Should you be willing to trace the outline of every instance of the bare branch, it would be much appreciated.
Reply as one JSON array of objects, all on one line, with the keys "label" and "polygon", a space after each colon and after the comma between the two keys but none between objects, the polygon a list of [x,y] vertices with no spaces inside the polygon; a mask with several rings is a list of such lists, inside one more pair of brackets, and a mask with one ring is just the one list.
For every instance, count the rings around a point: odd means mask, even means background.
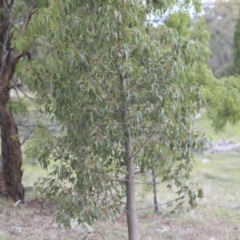
[{"label": "bare branch", "polygon": [[36,101],[25,93],[19,86],[18,89],[22,92],[25,97],[32,101],[36,103]]},{"label": "bare branch", "polygon": [[[40,125],[38,124],[30,124],[26,125],[21,122],[17,123],[18,126],[25,128],[33,127],[37,127]],[[61,124],[57,124],[49,125],[51,124],[47,125],[46,124],[43,126],[51,128],[49,127],[59,127],[60,125]]]},{"label": "bare branch", "polygon": [[[25,18],[25,15],[22,16],[18,18],[13,20],[12,18],[11,23],[12,26],[23,22]],[[5,24],[9,21],[3,21],[5,22],[1,22],[0,25],[0,26]]]},{"label": "bare branch", "polygon": [[32,16],[33,12],[36,7],[35,0],[31,0],[30,2],[30,6],[25,16],[22,26],[20,33],[22,35],[26,32],[27,28]]},{"label": "bare branch", "polygon": [[[142,184],[143,185],[153,185],[153,182],[151,181],[146,182],[140,181],[138,181],[134,184],[138,185]],[[159,181],[154,184],[155,185],[157,185],[163,183],[163,181]]]},{"label": "bare branch", "polygon": [[16,94],[18,99],[20,100],[20,97],[16,88],[14,86],[13,88]]},{"label": "bare branch", "polygon": [[160,126],[157,126],[152,133],[153,134],[149,134],[151,135],[144,141],[143,141],[137,151],[134,152],[131,157],[132,158],[136,156],[146,144],[150,141],[154,134],[157,130],[159,127]]},{"label": "bare branch", "polygon": [[9,9],[11,9],[14,3],[14,0],[11,0],[9,4]]},{"label": "bare branch", "polygon": [[157,204],[153,205],[149,207],[147,207],[136,209],[137,211],[141,211],[153,208],[156,206],[159,206],[171,204],[171,203],[176,202],[179,200],[184,199],[184,197],[182,196],[180,197],[179,197],[171,201],[165,203]]},{"label": "bare branch", "polygon": [[23,145],[30,137],[33,133],[35,129],[33,129],[29,132],[31,133],[28,133],[28,134],[24,136],[24,138],[20,144],[21,145]]},{"label": "bare branch", "polygon": [[[30,0],[30,5],[28,10],[25,15],[22,25],[20,32],[21,35],[25,34],[26,31],[30,21],[35,8],[36,8],[36,5],[35,0]],[[25,53],[15,53],[12,60],[12,66],[14,67],[17,63],[19,60]]]}]

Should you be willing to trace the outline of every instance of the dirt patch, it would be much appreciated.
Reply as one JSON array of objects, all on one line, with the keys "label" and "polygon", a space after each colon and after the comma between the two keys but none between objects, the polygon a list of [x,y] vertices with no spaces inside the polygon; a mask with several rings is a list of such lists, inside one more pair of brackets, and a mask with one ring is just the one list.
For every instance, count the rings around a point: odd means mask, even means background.
[{"label": "dirt patch", "polygon": [[[54,204],[44,200],[43,198],[38,200],[26,200],[25,204],[14,207],[13,204],[0,202],[0,240],[65,240],[73,240],[77,239],[82,240],[86,235],[77,228],[71,229],[60,228],[53,222]],[[170,239],[175,240],[223,240],[227,239],[236,240],[240,240],[240,225],[229,221],[213,218],[214,222],[201,221],[190,219],[187,220],[180,217],[164,217],[156,215],[158,216],[139,216],[139,225],[141,240],[166,240]],[[120,240],[127,239],[126,217],[125,214],[120,214],[115,223],[98,221],[94,226],[94,231],[89,235],[87,239],[94,240],[100,240],[104,239],[113,240]]]},{"label": "dirt patch", "polygon": [[0,235],[0,239],[5,239],[3,240],[12,239],[17,240],[21,239],[28,240],[36,240],[40,239],[44,240],[75,239],[80,239],[80,234],[74,230],[60,228],[52,222],[53,216],[53,206],[47,202],[42,200],[31,200],[33,201],[28,201],[23,205],[19,205],[16,207],[7,205],[7,206],[2,205],[2,210],[0,214],[0,228],[1,230]]}]

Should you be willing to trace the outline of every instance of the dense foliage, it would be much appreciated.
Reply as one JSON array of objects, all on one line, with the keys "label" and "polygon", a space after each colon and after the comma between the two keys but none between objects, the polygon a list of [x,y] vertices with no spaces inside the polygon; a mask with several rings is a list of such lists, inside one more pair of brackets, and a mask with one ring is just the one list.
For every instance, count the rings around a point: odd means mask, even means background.
[{"label": "dense foliage", "polygon": [[[144,6],[137,1],[114,1],[103,3],[99,1],[59,1],[55,2],[47,8],[42,8],[38,13],[29,31],[29,35],[39,38],[39,44],[44,44],[44,60],[39,59],[26,66],[22,74],[31,90],[36,92],[38,100],[52,116],[56,117],[63,127],[62,135],[49,138],[42,144],[38,159],[46,169],[52,160],[55,160],[53,170],[42,183],[43,191],[49,197],[59,196],[57,221],[68,225],[71,218],[77,218],[79,222],[91,222],[97,218],[112,217],[123,207],[122,202],[126,195],[125,181],[128,185],[129,170],[128,161],[133,161],[135,169],[141,166],[142,172],[146,174],[150,165],[154,167],[164,181],[168,181],[170,188],[173,184],[179,188],[180,200],[189,202],[193,207],[196,203],[196,198],[202,196],[201,191],[187,183],[192,166],[192,151],[203,143],[192,127],[192,122],[196,112],[205,101],[197,80],[204,75],[196,75],[192,70],[203,57],[200,53],[203,48],[192,36],[182,34],[173,28],[163,25],[156,28],[145,24],[146,13],[155,11],[153,5]],[[159,4],[158,14],[169,10],[171,6]],[[131,144],[132,153],[126,162],[126,155]]]},{"label": "dense foliage", "polygon": [[[15,19],[10,29],[11,35],[10,48],[17,53],[17,66],[12,66],[14,77],[9,78],[12,82],[6,92],[8,95],[11,87],[17,89],[19,84],[18,79],[26,84],[35,94],[40,107],[44,106],[48,115],[62,125],[62,133],[52,136],[46,127],[40,125],[35,132],[35,137],[28,145],[26,153],[37,158],[45,169],[48,169],[48,177],[41,180],[41,191],[49,198],[57,199],[57,221],[69,226],[72,219],[90,223],[99,218],[115,218],[116,213],[126,210],[130,230],[129,239],[138,239],[135,191],[135,173],[140,171],[142,179],[147,179],[150,173],[161,178],[160,182],[167,182],[167,188],[177,188],[176,210],[181,210],[185,202],[195,207],[197,197],[202,197],[202,190],[188,180],[192,167],[192,152],[203,145],[204,141],[192,126],[197,113],[206,112],[216,130],[221,130],[229,122],[234,124],[240,120],[239,77],[216,79],[207,66],[206,61],[210,54],[208,47],[209,35],[203,19],[192,14],[194,10],[200,10],[199,1],[166,1],[156,0],[143,2],[136,0],[105,1],[51,0],[47,1],[31,1],[32,6],[29,12],[25,1],[15,2],[11,10]],[[212,33],[211,48],[221,48],[217,69],[213,68],[215,76],[229,75],[233,69],[229,63],[231,39],[226,51],[218,37],[219,26],[226,21],[225,11],[221,6],[233,6],[227,2],[218,1],[205,17],[208,26]],[[27,116],[27,110],[24,100],[14,101],[9,98],[5,108],[16,115]],[[235,29],[234,47],[234,68],[239,75],[239,20]],[[27,18],[21,18],[21,12],[26,12],[30,15],[36,13],[29,27],[24,27],[24,35],[21,27]],[[212,23],[212,13],[218,16]],[[147,21],[149,17],[156,20]],[[18,149],[21,154],[20,143]]]}]

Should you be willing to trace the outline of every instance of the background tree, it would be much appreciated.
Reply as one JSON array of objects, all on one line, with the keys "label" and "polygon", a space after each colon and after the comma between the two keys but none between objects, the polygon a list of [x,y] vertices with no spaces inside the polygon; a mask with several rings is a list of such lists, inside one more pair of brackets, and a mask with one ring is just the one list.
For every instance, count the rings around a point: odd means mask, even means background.
[{"label": "background tree", "polygon": [[0,115],[1,137],[1,141],[3,178],[5,179],[5,188],[0,190],[6,195],[10,197],[15,201],[24,199],[24,191],[21,183],[22,177],[22,172],[21,168],[22,162],[22,156],[18,130],[12,114],[10,92],[11,86],[11,82],[17,63],[26,53],[26,48],[24,51],[20,51],[12,45],[13,38],[17,33],[20,37],[25,34],[30,20],[35,7],[35,1],[30,1],[29,5],[22,1],[22,6],[21,13],[25,11],[25,15],[20,17],[16,9],[13,1],[0,0],[0,5],[0,70]]},{"label": "background tree", "polygon": [[240,75],[240,9],[239,12],[239,17],[237,21],[237,23],[235,29],[234,36],[233,53],[233,73],[236,74]]},{"label": "background tree", "polygon": [[212,70],[215,76],[219,78],[221,77],[228,76],[232,74],[233,44],[233,39],[234,31],[236,23],[238,17],[239,1],[233,0],[226,1],[224,0],[219,0],[215,1],[208,1],[203,5],[204,19],[205,17],[207,27],[211,34],[210,44],[209,46],[212,53],[210,58],[208,61],[209,66]]},{"label": "background tree", "polygon": [[[33,61],[31,67],[27,65],[22,73],[32,91],[36,91],[39,102],[45,105],[46,110],[62,124],[65,130],[61,136],[47,139],[42,145],[39,160],[46,169],[49,165],[52,158],[56,160],[52,171],[42,183],[44,193],[49,197],[58,196],[58,213],[55,219],[68,226],[71,218],[76,218],[80,222],[91,222],[97,218],[114,217],[121,209],[125,195],[129,234],[129,239],[139,239],[135,193],[135,172],[137,167],[141,165],[147,174],[150,165],[154,164],[155,169],[161,173],[162,180],[169,182],[169,187],[175,185],[179,190],[179,208],[183,204],[185,195],[189,198],[189,203],[194,207],[197,197],[202,197],[200,189],[195,190],[187,182],[191,168],[192,150],[202,143],[192,127],[192,120],[203,99],[199,85],[193,80],[186,85],[182,79],[183,69],[187,70],[199,57],[196,43],[188,38],[183,38],[174,30],[165,26],[156,29],[144,24],[147,12],[154,11],[151,4],[147,8],[136,1],[114,1],[104,4],[100,1],[59,1],[46,9],[42,9],[36,16],[30,30],[31,34],[39,37],[40,41],[46,41],[44,60]],[[170,5],[160,6],[159,11],[163,13],[170,9]]]},{"label": "background tree", "polygon": [[[172,14],[166,15],[166,18],[158,24],[164,24],[169,28],[173,29],[177,32],[179,36],[186,38],[191,39],[196,42],[200,42],[199,46],[199,52],[201,52],[198,61],[193,64],[189,67],[181,74],[179,74],[179,78],[184,84],[187,90],[191,88],[192,84],[197,83],[201,86],[205,86],[207,81],[211,79],[209,72],[208,65],[207,67],[206,62],[210,55],[209,46],[208,48],[210,36],[209,32],[206,27],[204,19],[195,13],[194,20],[189,14],[189,9],[184,9],[184,8],[179,11],[172,10]],[[157,180],[158,174],[156,174],[154,169],[155,167],[153,163],[150,167],[152,174],[153,195],[154,205],[155,207],[154,212],[157,213],[158,209],[157,190],[157,185],[161,184],[161,180],[159,181]],[[189,105],[189,101],[195,101],[199,96],[189,94],[189,98],[185,98],[185,105]],[[167,156],[172,155],[168,151]],[[162,174],[160,171],[159,177],[161,178]],[[154,25],[158,25],[157,24],[152,21]],[[185,112],[183,110],[182,114]],[[190,113],[186,113],[187,115]]]},{"label": "background tree", "polygon": [[[0,3],[0,86],[0,116],[1,138],[1,159],[0,163],[2,171],[0,173],[1,177],[6,184],[0,191],[2,193],[13,199],[15,201],[24,199],[24,193],[22,183],[22,158],[21,145],[32,135],[34,128],[38,125],[37,116],[35,113],[35,120],[26,119],[28,107],[24,98],[27,98],[34,102],[34,99],[28,96],[25,91],[27,86],[22,87],[22,80],[17,77],[17,73],[21,68],[21,62],[24,58],[29,60],[36,55],[36,45],[34,45],[34,36],[29,35],[27,30],[32,14],[36,11],[38,7],[48,7],[48,1],[30,0],[15,1],[1,0]],[[20,132],[19,134],[18,127],[20,125]],[[22,140],[20,136],[23,132]]]}]

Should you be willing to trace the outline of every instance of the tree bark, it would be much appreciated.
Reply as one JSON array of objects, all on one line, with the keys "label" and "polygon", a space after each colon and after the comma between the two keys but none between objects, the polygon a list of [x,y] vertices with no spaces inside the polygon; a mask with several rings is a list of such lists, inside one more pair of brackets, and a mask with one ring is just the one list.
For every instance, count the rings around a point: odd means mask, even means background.
[{"label": "tree bark", "polygon": [[154,213],[158,213],[159,209],[158,208],[157,193],[156,184],[156,177],[155,172],[153,167],[152,170],[152,178],[153,192],[154,208]]},{"label": "tree bark", "polygon": [[126,154],[126,159],[125,159],[127,167],[126,185],[127,195],[127,216],[128,232],[128,236],[129,240],[139,240],[138,223],[136,207],[135,186],[134,174],[135,170],[134,164],[134,160],[132,157],[132,139],[130,135],[126,140],[126,144],[125,148]]},{"label": "tree bark", "polygon": [[125,159],[127,171],[126,180],[126,185],[127,203],[126,205],[127,209],[127,213],[128,235],[128,239],[131,240],[139,240],[139,236],[138,223],[136,206],[135,187],[135,180],[134,175],[135,169],[134,165],[133,150],[131,132],[130,133],[128,106],[125,93],[126,91],[126,84],[127,79],[122,76],[121,75],[122,93],[122,98],[123,102],[122,115],[123,129],[125,137]]},{"label": "tree bark", "polygon": [[[2,158],[3,172],[5,179],[5,185],[7,196],[11,197],[15,201],[20,200],[24,201],[24,192],[22,184],[22,169],[21,171],[22,161],[21,147],[18,134],[18,130],[16,125],[12,114],[10,109],[7,104],[9,103],[10,98],[8,89],[2,89],[0,86],[0,111],[1,133],[1,138]],[[0,77],[0,85],[2,81]]]},{"label": "tree bark", "polygon": [[22,161],[21,147],[18,134],[18,130],[14,120],[14,118],[9,105],[10,101],[10,89],[11,79],[13,75],[15,68],[16,64],[21,56],[15,57],[13,55],[11,45],[11,11],[10,6],[7,1],[0,0],[0,116],[1,138],[1,145],[2,165],[3,172],[1,175],[1,187],[0,192],[4,194],[13,199],[13,201],[24,200],[24,190],[22,184],[22,169],[21,171]]}]

